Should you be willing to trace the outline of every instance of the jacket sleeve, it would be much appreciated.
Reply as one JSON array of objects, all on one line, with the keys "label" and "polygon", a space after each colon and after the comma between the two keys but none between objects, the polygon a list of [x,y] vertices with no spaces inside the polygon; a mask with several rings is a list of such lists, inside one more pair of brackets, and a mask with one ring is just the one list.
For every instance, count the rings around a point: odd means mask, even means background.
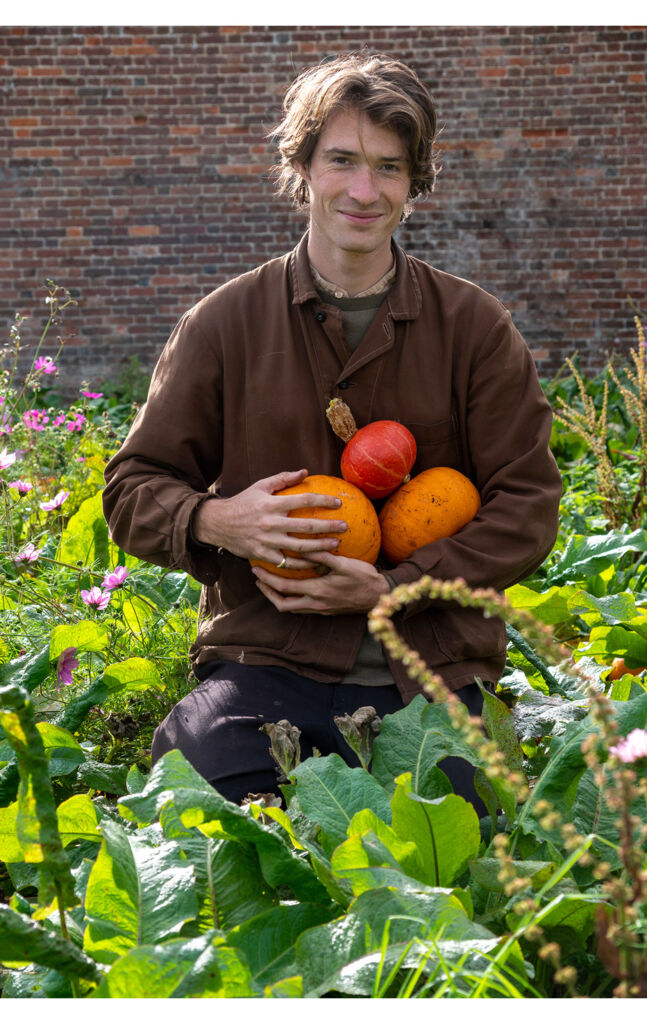
[{"label": "jacket sleeve", "polygon": [[481,496],[481,507],[475,519],[452,536],[421,547],[389,572],[396,583],[413,582],[425,574],[442,579],[463,578],[471,588],[492,587],[501,591],[533,573],[548,555],[556,539],[562,483],[560,473],[549,446],[552,417],[551,408],[541,388],[531,353],[505,310],[472,355],[463,403],[464,437],[473,480]]},{"label": "jacket sleeve", "polygon": [[106,486],[103,493],[103,510],[113,539],[125,551],[154,564],[185,571],[202,583],[212,584],[219,575],[218,550],[192,543],[189,526],[196,509],[204,500],[217,500],[209,489],[220,475],[222,458],[221,363],[216,350],[189,311],[179,321],[165,347],[153,374],[147,400],[136,416],[126,440],[105,468]]}]

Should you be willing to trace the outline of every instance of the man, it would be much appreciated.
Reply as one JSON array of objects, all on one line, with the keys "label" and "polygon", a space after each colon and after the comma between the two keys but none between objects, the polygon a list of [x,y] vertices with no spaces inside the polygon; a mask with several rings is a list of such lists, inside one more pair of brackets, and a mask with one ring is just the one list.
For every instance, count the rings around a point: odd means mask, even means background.
[{"label": "man", "polygon": [[[201,682],[160,725],[153,741],[153,759],[176,746],[219,791],[232,800],[276,789],[276,778],[261,724],[286,719],[301,729],[302,753],[335,751],[357,764],[333,725],[333,716],[372,704],[381,716],[399,709],[420,691],[401,663],[391,661],[366,630],[367,613],[391,586],[428,575],[502,589],[535,571],[555,542],[561,479],[548,445],[552,417],[528,350],[502,304],[476,286],[407,256],[391,237],[416,197],[433,191],[435,111],[429,94],[411,68],[385,57],[348,55],[302,73],[286,94],[283,120],[275,132],[281,154],[278,186],[309,211],[309,230],[294,250],[220,287],[181,317],[158,363],[147,400],[121,449],[107,466],[104,508],[113,536],[122,548],[154,563],[185,570],[203,584],[197,640],[191,650],[194,674]],[[300,540],[291,536],[290,509],[307,506],[337,507],[337,500],[324,495],[283,496],[276,493],[310,473],[338,475],[342,446],[326,422],[325,411],[332,397],[344,397],[360,426],[377,419],[399,419],[413,432],[419,451],[413,474],[436,465],[450,466],[469,476],[481,494],[482,510],[460,533],[422,548],[398,565],[370,564],[334,554],[343,519],[331,521],[329,538],[320,539],[321,520],[299,520]],[[494,684],[505,664],[505,632],[500,620],[486,620],[477,610],[426,600],[398,616],[400,633],[477,715],[483,705],[474,677]],[[450,757],[441,764],[458,792],[479,805],[466,763]],[[318,564],[323,574],[307,580],[288,579],[250,565],[251,558],[295,568]]]}]

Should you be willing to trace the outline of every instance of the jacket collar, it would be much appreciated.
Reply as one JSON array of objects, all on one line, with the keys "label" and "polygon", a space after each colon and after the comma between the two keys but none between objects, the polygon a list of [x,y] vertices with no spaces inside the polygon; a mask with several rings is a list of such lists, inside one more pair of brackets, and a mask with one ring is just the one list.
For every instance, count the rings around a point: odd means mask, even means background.
[{"label": "jacket collar", "polygon": [[[396,262],[396,276],[387,297],[390,314],[394,320],[408,320],[416,318],[420,312],[422,302],[420,288],[411,262],[402,248],[392,239],[392,247]],[[302,304],[310,300],[321,301],[313,281],[307,252],[308,232],[306,232],[296,247],[289,255],[289,266],[294,304]]]}]

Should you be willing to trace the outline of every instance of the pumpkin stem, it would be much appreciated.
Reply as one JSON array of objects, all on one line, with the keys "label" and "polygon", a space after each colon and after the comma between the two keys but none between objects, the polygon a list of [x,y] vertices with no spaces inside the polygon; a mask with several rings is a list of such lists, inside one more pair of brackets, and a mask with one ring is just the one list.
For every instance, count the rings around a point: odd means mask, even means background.
[{"label": "pumpkin stem", "polygon": [[357,431],[357,425],[350,409],[344,401],[334,397],[330,402],[326,411],[327,418],[335,434],[347,443]]}]

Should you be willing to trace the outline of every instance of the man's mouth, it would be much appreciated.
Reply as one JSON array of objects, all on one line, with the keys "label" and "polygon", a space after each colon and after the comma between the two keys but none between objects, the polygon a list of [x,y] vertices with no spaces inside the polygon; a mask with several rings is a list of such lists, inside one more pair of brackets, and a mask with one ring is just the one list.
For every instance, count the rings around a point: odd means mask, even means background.
[{"label": "man's mouth", "polygon": [[377,220],[382,215],[377,212],[373,213],[361,213],[354,211],[345,211],[339,211],[344,217],[353,222],[360,223],[372,223]]}]

